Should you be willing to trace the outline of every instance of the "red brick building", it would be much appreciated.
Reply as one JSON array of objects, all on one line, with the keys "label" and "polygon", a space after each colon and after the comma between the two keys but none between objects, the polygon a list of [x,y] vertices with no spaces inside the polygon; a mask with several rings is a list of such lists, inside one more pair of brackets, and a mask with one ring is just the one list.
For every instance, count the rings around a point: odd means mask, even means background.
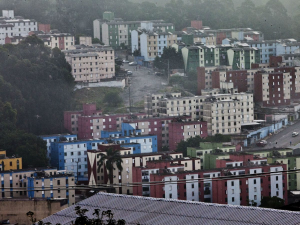
[{"label": "red brick building", "polygon": [[183,140],[185,141],[189,138],[197,136],[204,138],[208,136],[207,129],[207,122],[201,121],[193,121],[187,122],[179,121],[174,119],[169,125],[169,150],[171,151],[175,151],[179,142]]}]

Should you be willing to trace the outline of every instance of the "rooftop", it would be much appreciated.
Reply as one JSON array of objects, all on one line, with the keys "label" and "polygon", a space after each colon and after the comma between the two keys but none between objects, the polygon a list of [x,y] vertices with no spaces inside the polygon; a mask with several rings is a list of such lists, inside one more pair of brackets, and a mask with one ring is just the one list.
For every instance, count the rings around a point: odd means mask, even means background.
[{"label": "rooftop", "polygon": [[90,218],[94,218],[93,213],[95,208],[103,211],[112,210],[115,220],[124,219],[127,224],[156,224],[167,225],[172,224],[176,225],[189,224],[221,224],[236,225],[245,224],[249,225],[262,224],[300,224],[300,213],[280,210],[255,207],[237,206],[188,201],[154,198],[126,195],[112,194],[100,192],[89,198],[79,202],[74,205],[56,213],[44,219],[43,222],[49,222],[53,224],[59,223],[63,225],[71,224],[76,218],[75,207],[78,206],[89,211],[85,214]]}]

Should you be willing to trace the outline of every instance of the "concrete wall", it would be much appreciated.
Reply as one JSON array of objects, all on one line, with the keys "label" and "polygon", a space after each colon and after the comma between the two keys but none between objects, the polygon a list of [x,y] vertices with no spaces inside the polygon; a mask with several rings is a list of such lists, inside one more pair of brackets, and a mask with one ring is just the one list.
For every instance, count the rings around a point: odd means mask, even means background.
[{"label": "concrete wall", "polygon": [[68,207],[67,203],[61,206],[61,202],[59,201],[36,200],[32,199],[33,200],[27,199],[2,199],[0,202],[0,220],[4,220],[9,219],[10,223],[13,224],[17,223],[20,224],[24,224],[28,225],[32,224],[26,214],[26,213],[30,211],[34,213],[33,219],[34,217],[38,221]]}]

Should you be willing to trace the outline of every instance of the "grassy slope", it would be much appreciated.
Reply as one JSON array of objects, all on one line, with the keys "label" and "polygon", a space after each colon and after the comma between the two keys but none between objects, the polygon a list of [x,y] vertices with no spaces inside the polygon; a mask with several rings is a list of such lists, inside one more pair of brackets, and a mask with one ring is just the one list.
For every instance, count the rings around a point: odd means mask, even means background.
[{"label": "grassy slope", "polygon": [[[106,93],[112,91],[117,91],[120,95],[124,91],[120,88],[102,87],[96,87],[94,88],[84,88],[76,91],[74,95],[74,97],[76,100],[76,107],[77,111],[82,109],[82,104],[87,103],[96,103],[97,107],[97,109],[102,109],[104,113],[109,113],[107,112],[116,113],[121,113],[126,112],[126,109],[123,104],[116,107],[110,107],[105,103],[103,103],[103,99]],[[117,108],[122,108],[120,109]]]}]

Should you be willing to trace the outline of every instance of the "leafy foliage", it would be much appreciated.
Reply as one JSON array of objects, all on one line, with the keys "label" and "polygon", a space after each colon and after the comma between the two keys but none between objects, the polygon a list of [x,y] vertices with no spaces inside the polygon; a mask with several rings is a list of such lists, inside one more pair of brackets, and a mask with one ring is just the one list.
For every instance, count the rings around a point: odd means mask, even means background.
[{"label": "leafy foliage", "polygon": [[122,104],[123,103],[123,99],[120,97],[118,92],[114,91],[109,91],[109,92],[105,94],[103,101],[109,105],[110,106],[111,106],[115,107]]},{"label": "leafy foliage", "polygon": [[[168,4],[163,5],[155,0],[150,0],[142,2],[137,0],[121,0],[104,0],[100,1],[94,0],[54,0],[50,1],[42,0],[28,0],[24,1],[16,0],[2,0],[0,3],[0,8],[4,9],[14,9],[16,15],[20,15],[26,18],[32,18],[42,23],[50,23],[53,30],[55,28],[61,31],[76,34],[83,34],[92,36],[93,32],[93,21],[97,18],[101,18],[104,11],[113,11],[117,17],[122,18],[127,21],[138,20],[152,20],[161,19],[174,24],[177,30],[181,30],[185,27],[189,26],[191,20],[202,20],[204,25],[209,26],[214,29],[240,27],[250,27],[262,31],[267,39],[280,38],[300,37],[297,27],[299,27],[300,22],[299,18],[300,14],[298,8],[300,4],[298,0],[200,0],[169,0],[163,2]],[[292,13],[288,14],[287,9]]]},{"label": "leafy foliage", "polygon": [[[96,218],[89,218],[86,214],[89,210],[79,207],[81,206],[76,206],[75,208],[75,212],[77,216],[74,225],[125,225],[126,221],[122,219],[118,220],[114,219],[114,215],[111,210],[103,211],[100,215],[100,209],[94,209],[93,216]],[[32,222],[36,222],[36,218],[34,218],[34,213],[30,211],[25,214],[30,218],[31,223]],[[43,221],[38,221],[37,224],[40,225],[50,225],[53,224],[48,222],[44,223]],[[60,225],[58,222],[56,225]]]},{"label": "leafy foliage", "polygon": [[276,196],[272,196],[274,197],[264,197],[262,198],[260,207],[269,208],[282,208],[280,207],[284,206],[284,200]]},{"label": "leafy foliage", "polygon": [[100,156],[100,160],[97,163],[98,168],[98,172],[100,172],[101,167],[104,166],[105,166],[105,168],[108,172],[108,177],[111,185],[112,183],[113,185],[113,174],[114,166],[115,166],[121,171],[123,170],[122,163],[123,161],[120,155],[120,152],[115,150],[111,148],[109,148],[106,150],[106,154],[102,153],[98,154],[97,157]]},{"label": "leafy foliage", "polygon": [[37,134],[42,134],[57,133],[61,132],[61,124],[63,120],[63,111],[69,109],[72,103],[72,94],[74,86],[74,80],[71,74],[71,67],[66,61],[64,55],[60,50],[56,48],[51,51],[47,46],[46,48],[41,40],[34,36],[30,36],[24,40],[20,45],[5,45],[0,47],[0,98],[5,102],[10,102],[13,107],[18,111],[17,123],[17,127],[22,129],[27,132],[31,132]]},{"label": "leafy foliage", "polygon": [[200,142],[228,142],[231,140],[230,136],[228,136],[220,134],[217,134],[214,136],[207,137],[204,139],[199,136],[191,137],[186,140],[187,141],[181,140],[183,141],[179,142],[175,151],[183,153],[183,156],[186,157],[187,155],[187,147],[199,147]]},{"label": "leafy foliage", "polygon": [[8,102],[4,103],[0,101],[0,143],[1,149],[6,150],[8,157],[13,155],[22,157],[23,166],[24,168],[31,167],[42,167],[48,164],[48,160],[46,156],[46,143],[40,138],[32,134],[27,133],[21,130],[16,127],[17,115],[17,110],[12,108],[11,104]]},{"label": "leafy foliage", "polygon": [[178,52],[176,52],[176,49],[171,47],[169,47],[163,49],[163,53],[160,58],[157,56],[154,61],[153,64],[156,68],[167,71],[168,67],[168,62],[169,64],[169,69],[183,69],[183,67],[184,67],[182,54]]}]

